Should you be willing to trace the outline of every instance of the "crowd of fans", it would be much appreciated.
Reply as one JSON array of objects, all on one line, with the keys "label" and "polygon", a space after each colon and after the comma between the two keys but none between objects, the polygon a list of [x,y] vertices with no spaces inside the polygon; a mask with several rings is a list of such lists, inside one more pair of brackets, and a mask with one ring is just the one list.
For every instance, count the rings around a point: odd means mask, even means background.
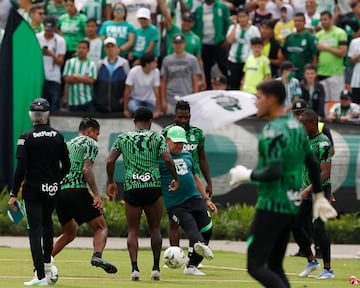
[{"label": "crowd of fans", "polygon": [[[149,107],[156,117],[162,114],[174,114],[174,96],[181,96],[218,87],[214,82],[222,84],[221,89],[241,90],[255,94],[257,84],[266,79],[275,78],[284,83],[287,92],[286,109],[290,112],[294,101],[301,98],[322,118],[332,121],[346,121],[359,118],[360,87],[360,0],[184,0],[89,0],[79,4],[73,0],[46,0],[42,3],[29,0],[17,0],[18,11],[30,24],[37,36],[44,55],[45,82],[43,95],[50,103],[53,110],[119,112],[129,118],[139,106]],[[0,30],[0,39],[4,32]]]}]

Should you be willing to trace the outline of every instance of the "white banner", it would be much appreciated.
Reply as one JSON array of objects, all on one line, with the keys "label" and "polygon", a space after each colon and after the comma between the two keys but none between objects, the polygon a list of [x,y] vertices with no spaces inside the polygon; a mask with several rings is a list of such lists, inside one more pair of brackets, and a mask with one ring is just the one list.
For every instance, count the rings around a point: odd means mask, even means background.
[{"label": "white banner", "polygon": [[179,96],[174,97],[178,100],[183,100],[189,102],[191,109],[191,124],[200,128],[205,131],[216,128],[222,127],[227,124],[233,123],[239,120],[247,117],[256,114],[257,110],[255,106],[256,96],[242,91],[210,90],[179,97]]}]

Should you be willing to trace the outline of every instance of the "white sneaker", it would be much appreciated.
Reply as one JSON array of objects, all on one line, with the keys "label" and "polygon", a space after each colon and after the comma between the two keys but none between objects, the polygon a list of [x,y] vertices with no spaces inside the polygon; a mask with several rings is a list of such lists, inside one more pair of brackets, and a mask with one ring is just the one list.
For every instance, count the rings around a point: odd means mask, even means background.
[{"label": "white sneaker", "polygon": [[25,286],[48,286],[48,282],[45,276],[44,278],[43,278],[39,280],[37,277],[34,277],[32,280],[25,282],[24,283]]},{"label": "white sneaker", "polygon": [[206,275],[206,274],[200,271],[197,267],[193,266],[188,266],[190,267],[185,267],[184,272],[185,275],[189,275],[202,276]]},{"label": "white sneaker", "polygon": [[160,280],[160,271],[156,270],[152,270],[151,273],[151,280],[155,280],[156,281]]},{"label": "white sneaker", "polygon": [[140,272],[136,270],[134,270],[131,274],[131,279],[132,281],[136,281],[140,280]]},{"label": "white sneaker", "polygon": [[197,254],[207,259],[208,260],[212,260],[214,257],[214,255],[210,248],[206,245],[202,243],[199,242],[194,244],[194,249]]}]

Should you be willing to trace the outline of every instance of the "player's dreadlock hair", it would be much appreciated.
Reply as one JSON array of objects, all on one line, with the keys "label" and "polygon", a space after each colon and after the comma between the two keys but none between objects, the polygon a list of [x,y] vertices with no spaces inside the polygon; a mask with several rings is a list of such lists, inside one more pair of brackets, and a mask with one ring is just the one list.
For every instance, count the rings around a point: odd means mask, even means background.
[{"label": "player's dreadlock hair", "polygon": [[83,131],[87,129],[88,128],[93,128],[98,130],[100,129],[100,125],[96,119],[89,117],[85,117],[80,123],[79,127],[79,131]]},{"label": "player's dreadlock hair", "polygon": [[181,100],[176,103],[175,112],[178,110],[185,110],[190,112],[190,106],[189,102]]}]

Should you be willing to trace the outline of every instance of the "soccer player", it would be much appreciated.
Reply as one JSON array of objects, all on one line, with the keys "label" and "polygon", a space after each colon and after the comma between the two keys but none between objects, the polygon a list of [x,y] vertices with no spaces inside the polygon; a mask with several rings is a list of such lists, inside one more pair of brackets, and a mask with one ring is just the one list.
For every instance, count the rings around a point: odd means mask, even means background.
[{"label": "soccer player", "polygon": [[[330,200],[331,194],[331,180],[330,180],[332,149],[331,143],[328,137],[318,131],[318,116],[313,110],[307,110],[300,115],[299,120],[304,126],[308,134],[310,145],[320,163],[320,165],[322,188],[326,198]],[[315,242],[319,244],[323,258],[324,266],[324,271],[315,278],[319,279],[326,279],[335,277],[333,270],[331,269],[330,242],[325,230],[324,221],[318,217],[313,222],[313,230]],[[299,242],[301,250],[307,255],[308,263],[304,271],[298,276],[302,277],[306,277],[313,271],[319,268],[320,265],[313,255],[311,249],[311,239],[306,239],[306,235],[302,233],[301,226],[300,229],[293,229],[294,236],[301,237]],[[303,175],[303,183],[304,189],[301,194],[302,199],[308,199],[309,195],[311,195],[313,188],[309,176],[309,170],[305,167]],[[311,214],[311,209],[307,212]]]},{"label": "soccer player", "polygon": [[159,156],[163,159],[173,178],[168,188],[172,191],[178,189],[178,176],[176,172],[175,166],[170,154],[167,150],[165,139],[163,136],[150,129],[152,124],[153,114],[148,108],[142,107],[135,110],[134,117],[135,130],[120,134],[114,143],[107,160],[108,190],[109,196],[115,197],[117,193],[117,185],[113,180],[116,159],[122,154],[126,171],[124,199],[128,226],[128,235],[127,244],[132,267],[131,280],[135,281],[140,279],[140,274],[137,262],[138,250],[138,235],[141,216],[143,211],[146,215],[149,228],[154,261],[151,273],[151,280],[160,280],[160,269],[159,265],[162,242],[160,227],[163,209],[163,201],[160,178],[159,165]]},{"label": "soccer player", "polygon": [[[210,175],[209,167],[207,159],[205,152],[205,138],[202,130],[197,127],[190,125],[190,120],[191,116],[189,103],[185,101],[177,101],[175,109],[175,123],[169,125],[163,129],[162,133],[166,138],[168,130],[174,126],[180,126],[185,129],[186,133],[187,144],[184,146],[185,150],[189,151],[192,156],[195,166],[196,174],[200,176],[200,178],[202,174],[207,183],[206,190],[208,197],[212,197],[212,181]],[[180,237],[179,226],[174,221],[169,221],[169,240],[171,246],[179,246]]]},{"label": "soccer player", "polygon": [[94,252],[90,262],[94,266],[103,268],[108,273],[116,273],[118,268],[102,259],[102,253],[105,248],[108,230],[104,216],[102,214],[103,205],[96,183],[93,167],[98,151],[98,147],[96,143],[100,132],[100,126],[96,119],[90,118],[85,118],[80,122],[79,129],[79,135],[68,142],[68,147],[70,155],[71,166],[70,171],[66,176],[62,183],[60,192],[57,199],[56,211],[62,228],[62,234],[57,238],[52,251],[52,256],[56,255],[69,243],[77,236],[77,227],[85,222],[93,229],[94,233],[93,240]]},{"label": "soccer player", "polygon": [[164,205],[167,210],[169,218],[182,227],[190,240],[189,255],[189,261],[184,270],[184,274],[200,276],[206,275],[203,272],[199,271],[197,267],[204,257],[210,261],[213,257],[213,253],[208,245],[212,232],[212,221],[207,209],[208,206],[216,215],[217,208],[207,195],[201,180],[196,171],[194,163],[190,153],[184,149],[184,145],[188,142],[185,129],[179,126],[173,126],[167,131],[166,142],[175,164],[177,172],[179,176],[180,184],[178,189],[170,192],[168,188],[171,182],[172,176],[168,171],[163,160],[160,158],[160,171],[161,175],[162,191],[164,199]]},{"label": "soccer player", "polygon": [[260,282],[263,286],[271,288],[289,288],[290,284],[283,270],[282,264],[287,246],[290,231],[301,202],[302,169],[305,163],[309,170],[309,176],[313,184],[313,190],[315,194],[314,213],[315,217],[320,217],[324,221],[337,215],[334,209],[325,198],[321,189],[319,165],[311,150],[309,143],[302,125],[294,117],[286,115],[283,106],[286,96],[284,84],[276,80],[269,80],[257,85],[257,117],[267,117],[269,122],[265,125],[259,139],[258,148],[259,158],[257,167],[253,170],[240,165],[230,170],[231,181],[230,185],[240,184],[252,180],[258,182],[258,197],[255,215],[249,233],[248,241],[247,266],[250,275]]},{"label": "soccer player", "polygon": [[26,215],[31,251],[34,265],[36,272],[35,277],[31,280],[23,283],[26,286],[48,286],[50,280],[45,276],[50,270],[52,265],[51,255],[54,233],[53,228],[52,213],[55,207],[55,198],[61,181],[69,171],[70,163],[68,152],[63,136],[57,131],[51,128],[48,124],[50,112],[50,106],[47,100],[43,98],[38,98],[33,101],[30,107],[29,115],[34,127],[20,136],[18,141],[17,148],[16,157],[18,161],[13,182],[13,189],[10,193],[9,206],[15,211],[17,211],[15,204],[20,187],[24,181],[22,195]]}]

